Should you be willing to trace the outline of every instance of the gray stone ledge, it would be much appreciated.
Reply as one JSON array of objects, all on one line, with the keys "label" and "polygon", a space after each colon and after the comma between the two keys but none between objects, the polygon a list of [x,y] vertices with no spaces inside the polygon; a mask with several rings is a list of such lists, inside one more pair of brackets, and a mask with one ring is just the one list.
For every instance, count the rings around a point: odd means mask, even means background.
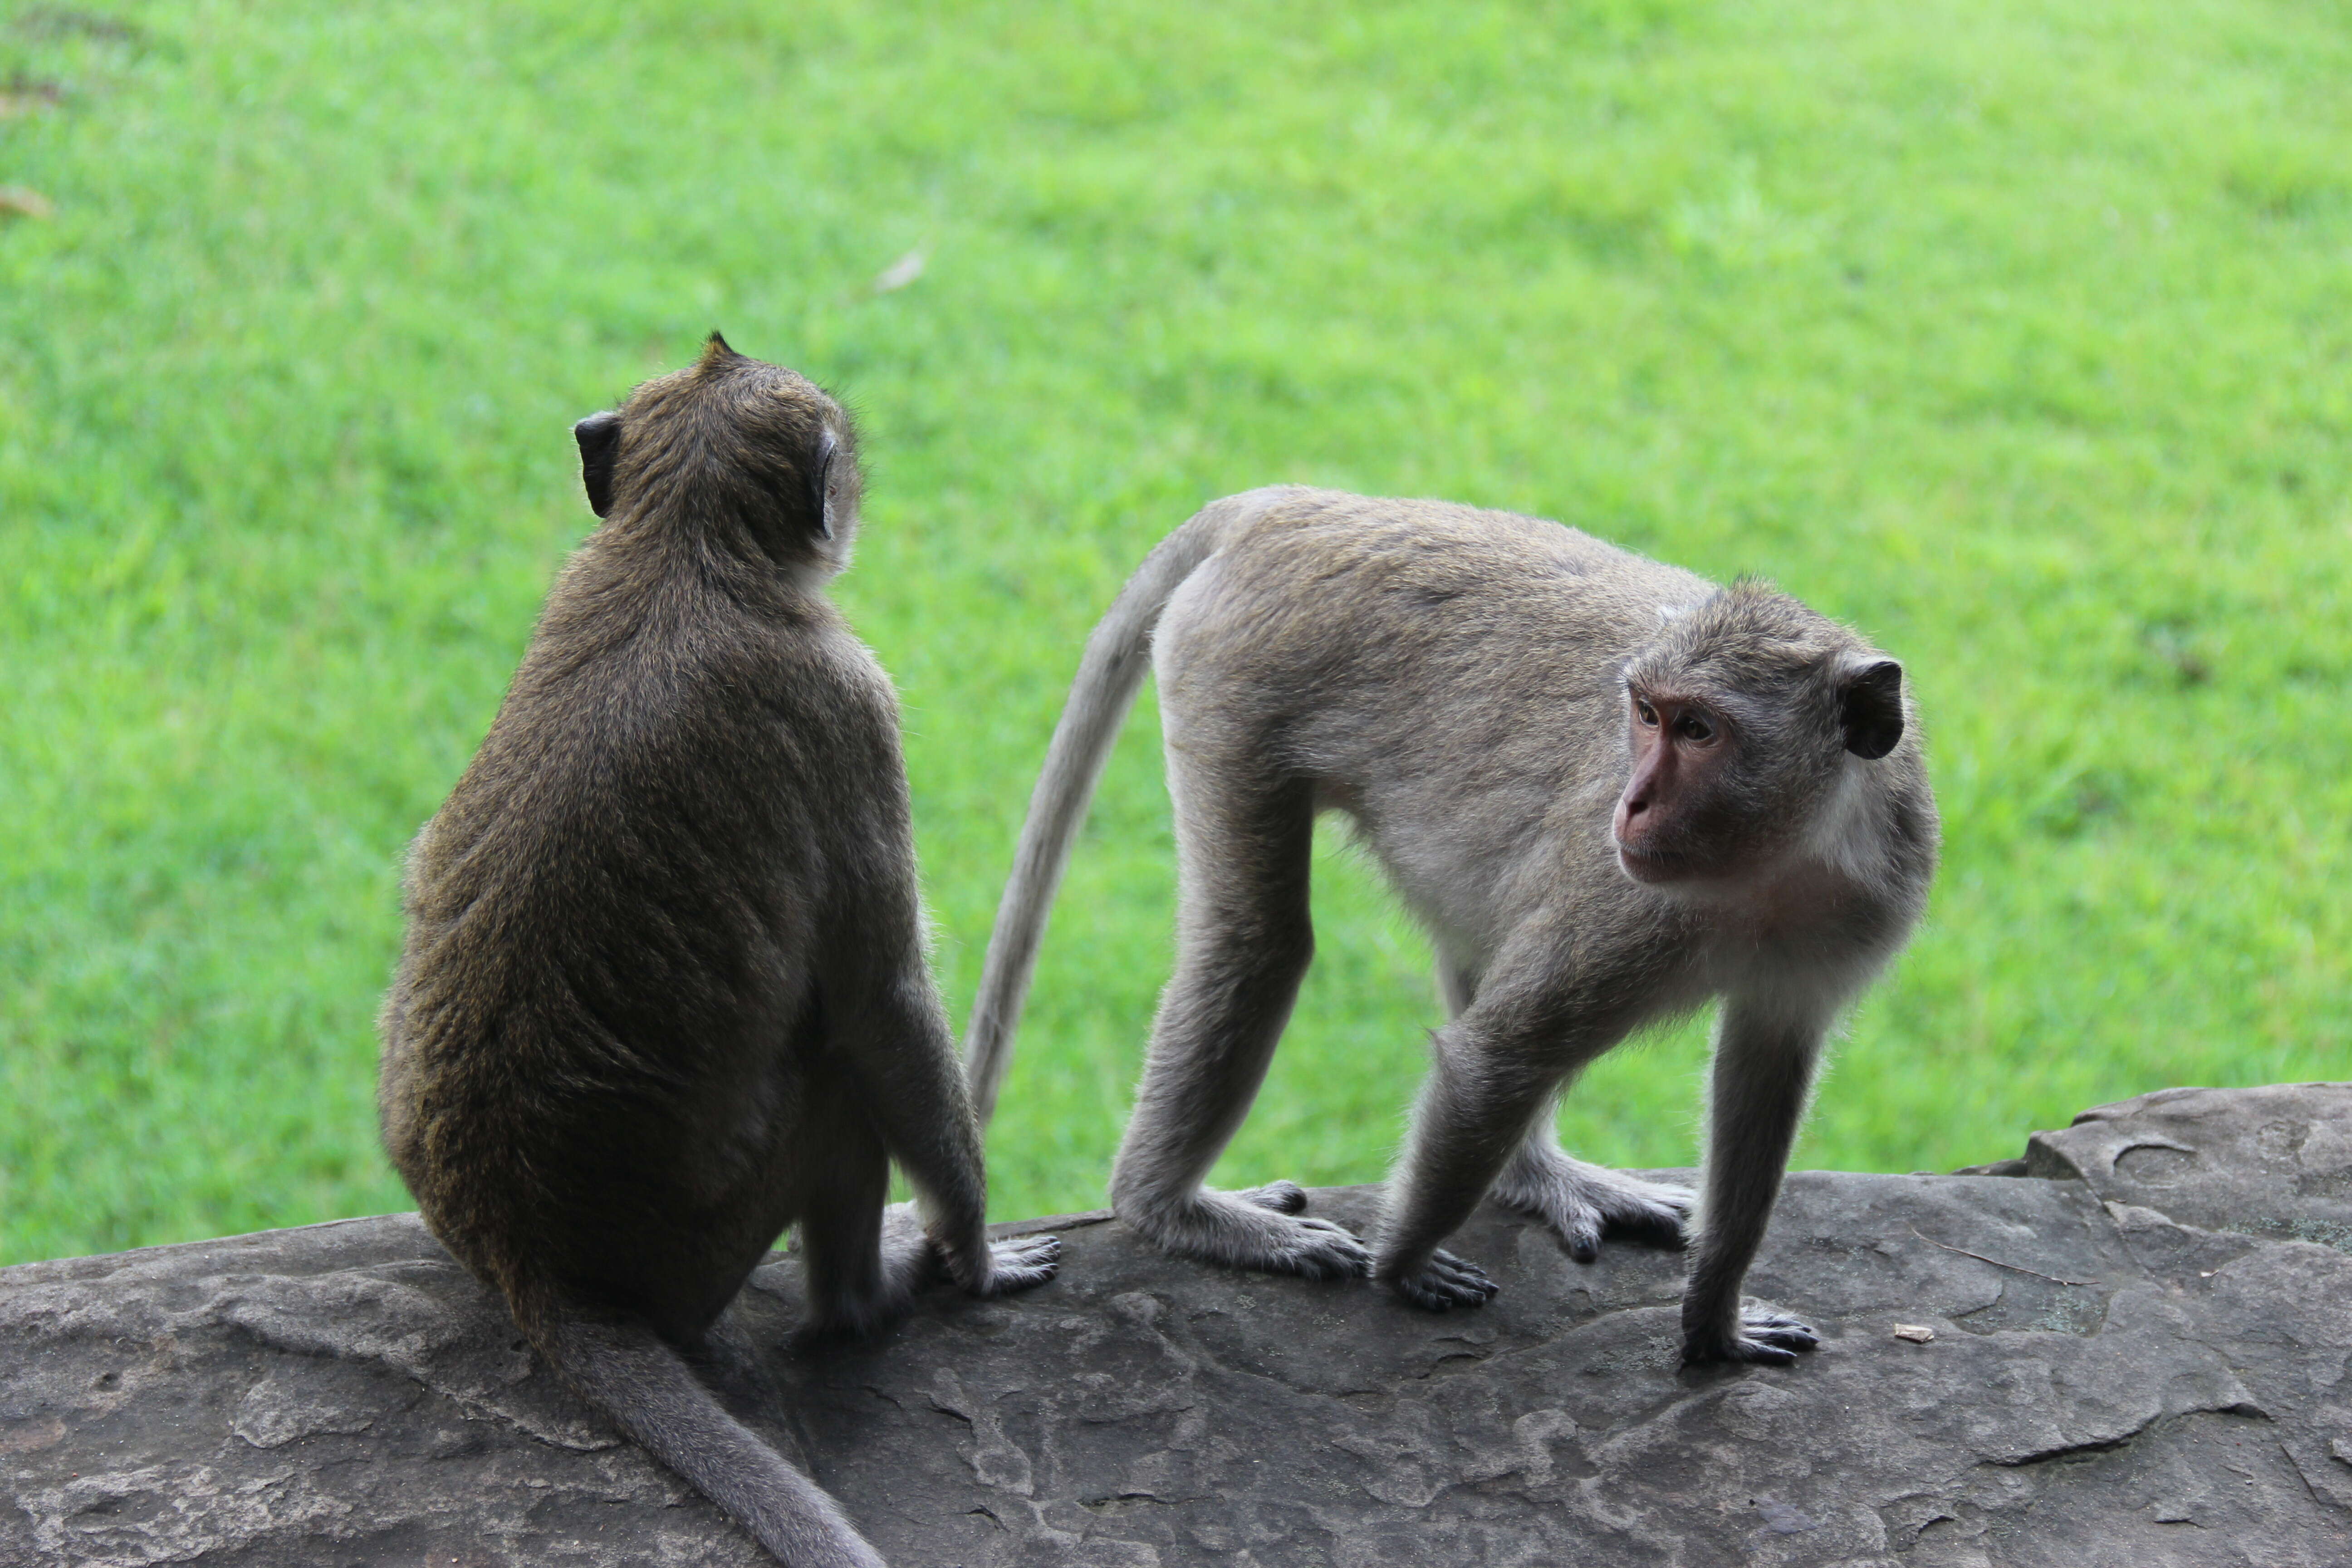
[{"label": "gray stone ledge", "polygon": [[[1803,1173],[1791,1178],[1750,1289],[1825,1330],[1824,1348],[1792,1370],[1685,1370],[1675,1363],[1678,1258],[1622,1242],[1579,1267],[1537,1226],[1489,1206],[1457,1240],[1505,1289],[1486,1310],[1431,1317],[1370,1289],[1223,1272],[1160,1257],[1104,1215],[1062,1217],[1063,1276],[1034,1295],[983,1304],[940,1290],[873,1344],[797,1344],[795,1265],[772,1259],[731,1315],[709,1371],[733,1405],[814,1471],[898,1564],[1574,1565],[2143,1568],[2352,1563],[2352,1085],[2171,1090],[2095,1110],[2029,1143],[2029,1180]],[[5,1564],[764,1564],[766,1559],[709,1505],[614,1433],[534,1363],[499,1309],[406,1215],[0,1269],[0,1559]],[[1318,1191],[1313,1210],[1360,1226],[1372,1215],[1370,1188]]]}]

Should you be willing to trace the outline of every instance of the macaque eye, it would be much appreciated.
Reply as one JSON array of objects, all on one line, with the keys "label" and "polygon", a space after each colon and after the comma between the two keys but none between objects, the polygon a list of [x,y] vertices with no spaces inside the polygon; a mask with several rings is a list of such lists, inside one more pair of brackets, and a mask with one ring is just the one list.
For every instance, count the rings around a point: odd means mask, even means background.
[{"label": "macaque eye", "polygon": [[1685,713],[1677,720],[1675,732],[1685,739],[1700,743],[1709,742],[1715,737],[1716,730],[1712,721],[1700,714]]},{"label": "macaque eye", "polygon": [[1656,728],[1658,722],[1658,716],[1654,709],[1645,700],[1637,697],[1633,700],[1633,706],[1638,721],[1645,727]]}]

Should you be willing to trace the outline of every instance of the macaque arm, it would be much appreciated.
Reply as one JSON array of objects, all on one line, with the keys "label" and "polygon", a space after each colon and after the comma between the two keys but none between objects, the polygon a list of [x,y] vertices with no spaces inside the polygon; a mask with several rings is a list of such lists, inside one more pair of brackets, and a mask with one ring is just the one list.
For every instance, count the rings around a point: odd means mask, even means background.
[{"label": "macaque arm", "polygon": [[1825,1020],[1807,1012],[1776,1008],[1735,995],[1725,1000],[1711,1068],[1708,1141],[1700,1210],[1683,1304],[1685,1360],[1786,1363],[1818,1342],[1809,1328],[1775,1315],[1742,1313],[1741,1287],[1762,1239],[1807,1103],[1825,1029]]}]

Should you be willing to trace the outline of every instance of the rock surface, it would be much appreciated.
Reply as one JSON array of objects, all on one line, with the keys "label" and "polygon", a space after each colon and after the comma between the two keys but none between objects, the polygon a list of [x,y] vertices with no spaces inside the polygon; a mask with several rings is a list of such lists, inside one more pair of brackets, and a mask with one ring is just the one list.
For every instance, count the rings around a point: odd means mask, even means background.
[{"label": "rock surface", "polygon": [[[2029,1145],[2030,1179],[1803,1173],[1791,1178],[1750,1289],[1825,1330],[1823,1349],[1790,1371],[1684,1369],[1675,1364],[1678,1258],[1622,1242],[1580,1267],[1538,1226],[1490,1206],[1457,1239],[1505,1288],[1486,1310],[1431,1317],[1364,1288],[1234,1274],[1160,1258],[1102,1215],[1063,1219],[1064,1274],[1034,1295],[982,1304],[940,1290],[874,1344],[795,1344],[795,1266],[773,1260],[734,1310],[709,1372],[732,1403],[814,1469],[898,1565],[1011,1565],[1833,1564],[1875,1568],[2345,1565],[2352,1552],[2352,1084],[2234,1091],[2172,1090],[2095,1110]],[[762,1564],[768,1560],[713,1509],[566,1394],[521,1348],[501,1311],[406,1215],[0,1270],[0,1563],[51,1564]],[[1314,1210],[1361,1226],[1373,1213],[1370,1188],[1318,1192]]]}]

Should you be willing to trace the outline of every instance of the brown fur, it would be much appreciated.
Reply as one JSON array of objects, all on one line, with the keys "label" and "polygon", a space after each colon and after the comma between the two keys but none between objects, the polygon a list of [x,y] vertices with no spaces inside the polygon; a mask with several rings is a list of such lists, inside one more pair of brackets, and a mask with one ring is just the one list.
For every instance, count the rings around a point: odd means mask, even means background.
[{"label": "brown fur", "polygon": [[[406,882],[407,942],[383,1017],[382,1112],[386,1146],[437,1237],[506,1299],[530,1341],[577,1386],[793,1565],[879,1563],[824,1496],[721,1414],[673,1353],[696,1345],[784,1228],[799,1224],[815,1325],[862,1331],[898,1309],[930,1249],[976,1294],[1021,1288],[1051,1275],[1055,1245],[988,1244],[979,1137],[928,968],[893,689],[821,588],[845,562],[859,488],[849,422],[830,398],[794,373],[737,355],[716,337],[698,364],[640,387],[619,412],[581,422],[583,477],[604,521],[562,572],[497,720],[449,798],[413,847]],[[893,1158],[918,1189],[929,1246],[902,1225],[885,1247],[884,1204]]]}]

